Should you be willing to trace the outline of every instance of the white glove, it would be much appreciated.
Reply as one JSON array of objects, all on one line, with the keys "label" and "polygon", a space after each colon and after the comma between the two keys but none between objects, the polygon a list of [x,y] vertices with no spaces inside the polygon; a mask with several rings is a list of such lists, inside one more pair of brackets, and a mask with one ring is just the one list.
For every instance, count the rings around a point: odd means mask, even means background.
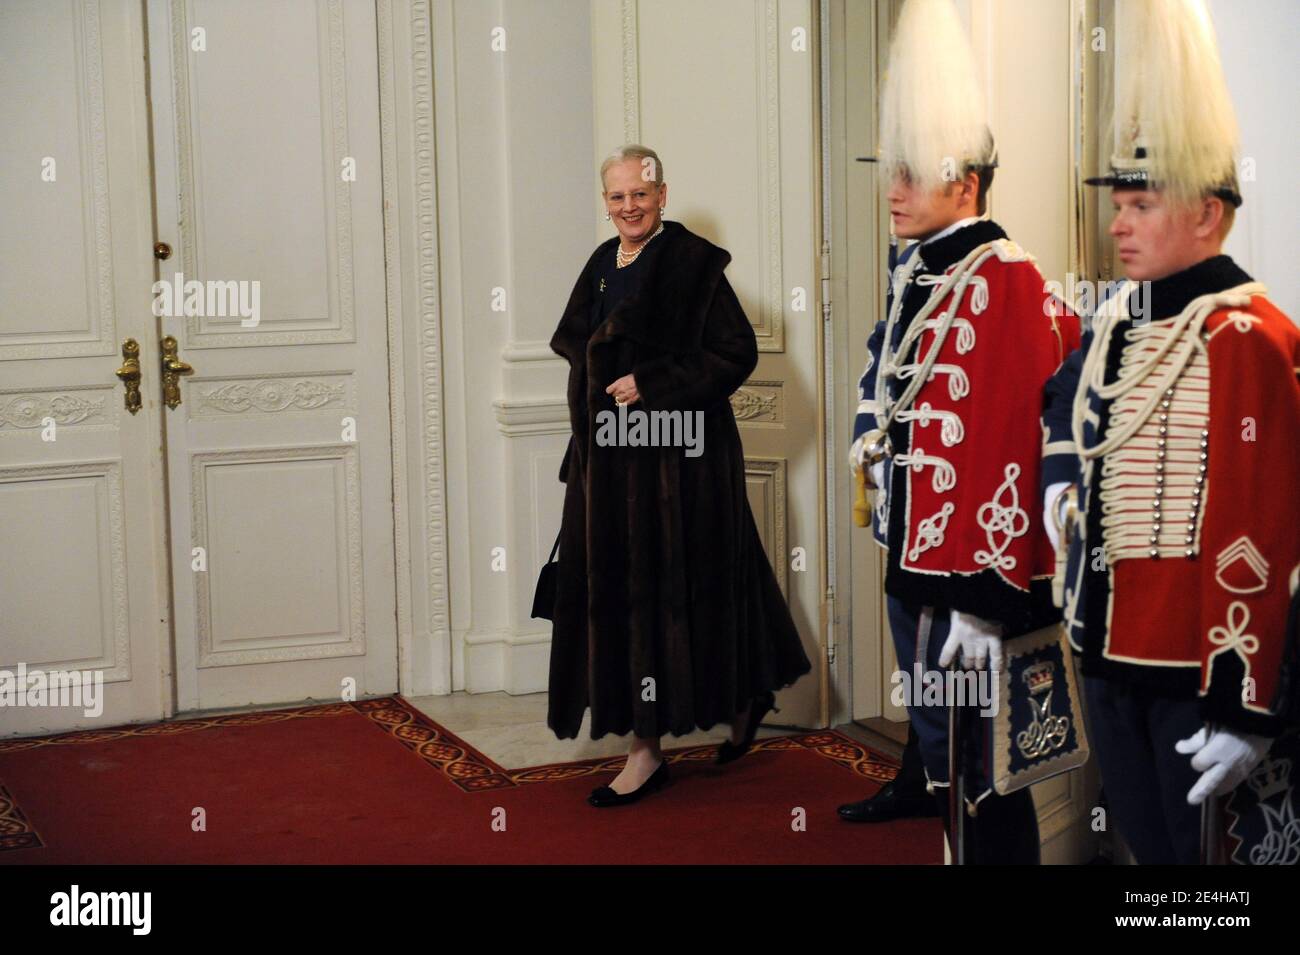
[{"label": "white glove", "polygon": [[954,610],[951,614],[951,624],[948,637],[941,651],[939,663],[946,668],[960,650],[964,669],[982,669],[987,662],[993,672],[1001,671],[1003,662],[1001,637],[1003,630],[1001,624]]},{"label": "white glove", "polygon": [[1273,742],[1272,738],[1240,733],[1224,728],[1203,726],[1197,733],[1187,739],[1176,741],[1175,748],[1182,755],[1192,755],[1191,767],[1203,773],[1187,794],[1188,804],[1199,805],[1209,795],[1223,796],[1229,793],[1242,783],[1264,758]]},{"label": "white glove", "polygon": [[1058,482],[1049,486],[1044,493],[1043,523],[1054,550],[1059,550],[1060,542],[1060,532],[1057,527],[1057,522],[1059,511],[1054,511],[1054,505],[1058,503],[1061,492],[1069,486],[1069,482]]}]

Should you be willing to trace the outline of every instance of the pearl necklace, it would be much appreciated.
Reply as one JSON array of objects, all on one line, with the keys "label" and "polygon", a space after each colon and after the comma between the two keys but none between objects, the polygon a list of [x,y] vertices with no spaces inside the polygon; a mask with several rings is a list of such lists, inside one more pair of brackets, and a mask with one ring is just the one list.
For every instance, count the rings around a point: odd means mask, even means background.
[{"label": "pearl necklace", "polygon": [[640,246],[633,253],[625,253],[620,243],[617,248],[616,263],[616,268],[623,268],[633,263],[652,239],[662,232],[664,227],[662,220],[654,233],[642,242]]}]

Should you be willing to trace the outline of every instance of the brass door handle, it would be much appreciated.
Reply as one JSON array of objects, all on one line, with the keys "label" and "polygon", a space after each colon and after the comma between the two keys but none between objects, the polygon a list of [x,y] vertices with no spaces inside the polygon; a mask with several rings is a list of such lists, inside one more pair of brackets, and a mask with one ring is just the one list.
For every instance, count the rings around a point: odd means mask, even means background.
[{"label": "brass door handle", "polygon": [[125,360],[123,365],[117,369],[116,376],[124,383],[125,389],[124,405],[130,414],[136,414],[141,408],[140,382],[142,374],[139,358],[139,344],[134,338],[127,338],[122,345],[122,355]]},{"label": "brass door handle", "polygon": [[174,409],[182,403],[179,381],[180,376],[193,374],[194,370],[192,366],[178,358],[178,343],[175,337],[170,335],[163,338],[161,359],[164,403],[169,409]]}]

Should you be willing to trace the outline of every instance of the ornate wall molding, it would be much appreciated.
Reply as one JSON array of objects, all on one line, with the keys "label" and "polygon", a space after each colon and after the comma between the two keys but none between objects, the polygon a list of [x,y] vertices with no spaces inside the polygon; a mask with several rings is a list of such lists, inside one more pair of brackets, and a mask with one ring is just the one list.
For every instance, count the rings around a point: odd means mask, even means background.
[{"label": "ornate wall molding", "polygon": [[447,561],[447,532],[442,394],[441,317],[439,313],[438,232],[435,177],[434,110],[431,11],[427,0],[412,3],[412,96],[415,122],[414,161],[415,186],[418,199],[415,230],[420,242],[415,252],[419,264],[419,321],[423,375],[421,393],[422,419],[425,423],[424,461],[425,551],[429,597],[428,633],[435,643],[450,643],[450,618]]},{"label": "ornate wall molding", "polygon": [[623,30],[622,35],[624,138],[626,143],[639,143],[641,139],[639,91],[638,38],[637,20],[638,12],[638,0],[623,0],[622,11]]},{"label": "ornate wall molding", "polygon": [[44,419],[52,417],[59,427],[93,427],[114,429],[119,425],[114,400],[115,388],[110,385],[99,386],[89,385],[67,387],[58,389],[0,392],[0,434],[12,434],[42,429]]},{"label": "ornate wall molding", "polygon": [[[439,275],[437,172],[435,167],[434,112],[433,10],[429,0],[380,0],[380,34],[392,44],[380,43],[380,77],[393,78],[393,91],[383,84],[380,95],[383,154],[383,195],[390,200],[384,223],[389,265],[390,365],[393,370],[393,463],[399,627],[399,665],[403,693],[444,693],[451,689],[451,608],[447,561],[446,431],[443,410],[441,279]],[[419,427],[419,470],[407,468],[407,439],[416,439],[415,427]],[[420,425],[407,425],[406,400],[420,401],[413,410]],[[415,395],[404,384],[408,373],[417,384]],[[421,673],[412,668],[415,658],[429,663]],[[411,548],[419,545],[421,561],[414,563]],[[421,568],[422,578],[412,577],[413,564]],[[422,620],[415,621],[415,605],[421,607]]]},{"label": "ornate wall molding", "polygon": [[244,379],[204,379],[191,385],[189,390],[195,397],[185,403],[191,418],[221,416],[344,410],[355,408],[354,380],[350,372],[341,372],[335,375],[302,376],[289,373]]},{"label": "ornate wall molding", "polygon": [[783,425],[785,421],[784,383],[778,380],[754,380],[750,379],[735,392],[730,399],[733,411],[739,424],[752,426],[773,425]]}]

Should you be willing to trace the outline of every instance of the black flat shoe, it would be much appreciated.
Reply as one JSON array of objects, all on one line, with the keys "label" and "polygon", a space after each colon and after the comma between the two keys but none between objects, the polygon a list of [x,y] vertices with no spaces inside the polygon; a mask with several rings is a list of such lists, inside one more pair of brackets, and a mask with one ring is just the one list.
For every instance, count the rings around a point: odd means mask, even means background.
[{"label": "black flat shoe", "polygon": [[728,763],[738,759],[746,753],[752,744],[759,726],[764,716],[770,711],[779,712],[779,708],[775,707],[774,695],[770,690],[754,698],[751,707],[744,742],[738,746],[729,740],[724,741],[719,747],[716,762],[719,765]]},{"label": "black flat shoe", "polygon": [[847,821],[873,823],[888,822],[896,819],[937,817],[939,813],[935,800],[924,788],[905,787],[898,785],[896,780],[888,783],[875,795],[863,800],[838,807],[838,816]]},{"label": "black flat shoe", "polygon": [[665,758],[656,770],[637,789],[625,794],[620,794],[607,785],[594,789],[588,797],[589,804],[595,807],[602,808],[633,803],[650,793],[662,787],[669,779],[668,763]]}]

